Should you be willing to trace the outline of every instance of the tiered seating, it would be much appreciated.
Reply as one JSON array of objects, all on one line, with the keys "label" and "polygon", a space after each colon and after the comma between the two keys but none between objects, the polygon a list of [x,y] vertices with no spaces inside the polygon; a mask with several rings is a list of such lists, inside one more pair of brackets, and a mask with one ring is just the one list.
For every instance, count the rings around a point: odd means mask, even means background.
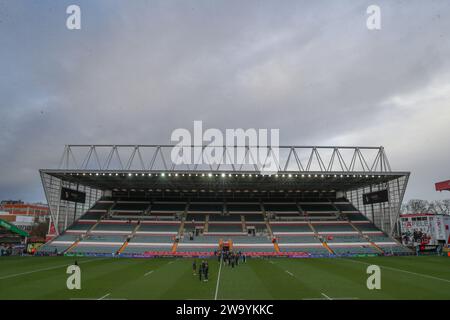
[{"label": "tiered seating", "polygon": [[41,254],[56,254],[54,253],[59,254],[65,251],[71,245],[70,243],[64,244],[57,244],[49,243],[51,244],[46,244],[42,246],[38,249],[38,253]]},{"label": "tiered seating", "polygon": [[118,235],[89,235],[80,242],[80,244],[82,244],[86,242],[114,242],[121,243],[121,244],[125,241],[126,237]]},{"label": "tiered seating", "polygon": [[96,220],[100,219],[104,214],[105,216],[105,212],[99,211],[101,212],[95,211],[89,211],[83,215],[80,219],[81,220]]},{"label": "tiered seating", "polygon": [[[269,219],[266,223],[258,198],[249,203],[217,200],[211,202],[207,199],[179,199],[173,202],[161,200],[136,201],[140,198],[127,201],[122,198],[115,200],[100,200],[64,233],[51,242],[42,247],[38,252],[54,254],[55,249],[60,253],[71,247],[70,254],[116,254],[121,247],[123,255],[132,255],[202,253],[209,254],[219,249],[219,241],[232,241],[233,249],[254,254],[276,254],[274,245],[266,227],[268,222],[282,254],[326,256],[330,254],[329,247],[336,255],[359,254],[379,254],[378,246],[388,254],[406,254],[410,252],[388,236],[384,234],[352,205],[343,199],[333,202],[323,199],[304,199],[297,202],[293,200],[284,202],[266,201],[263,205]],[[203,227],[204,233],[190,240],[189,233],[195,231],[196,227]],[[185,215],[186,206],[188,210],[184,222],[173,220]],[[248,235],[247,231],[253,233],[253,228],[257,236]],[[179,233],[182,222],[185,228]],[[352,224],[348,223],[345,219],[352,220]],[[107,217],[107,213],[114,215]]]},{"label": "tiered seating", "polygon": [[264,220],[264,216],[260,213],[256,214],[242,214],[242,216],[244,216],[245,221],[248,222],[263,222]]},{"label": "tiered seating", "polygon": [[277,213],[290,213],[299,214],[299,210],[296,204],[294,203],[264,203],[264,207],[266,211]]},{"label": "tiered seating", "polygon": [[174,243],[173,236],[167,235],[139,235],[139,234],[135,236],[130,240],[130,244],[135,243],[166,243],[170,244]]},{"label": "tiered seating", "polygon": [[70,254],[76,254],[80,253],[87,254],[115,254],[119,250],[126,238],[125,236],[115,235],[90,235],[86,237],[70,250]]},{"label": "tiered seating", "polygon": [[345,213],[341,214],[341,216],[346,218],[351,221],[367,221],[367,218],[364,216],[359,212],[354,212],[350,213]]},{"label": "tiered seating", "polygon": [[222,213],[223,211],[223,204],[209,203],[190,203],[188,211],[191,212],[211,212]]},{"label": "tiered seating", "polygon": [[332,212],[308,212],[306,213],[307,215],[309,220],[317,220],[330,221],[334,221],[336,218],[336,213]]},{"label": "tiered seating", "polygon": [[93,207],[88,210],[80,219],[81,220],[99,220],[102,216],[106,214],[111,207],[113,206],[114,202],[112,201],[105,201],[101,200],[97,202],[96,202]]},{"label": "tiered seating", "polygon": [[318,233],[324,233],[329,234],[339,232],[356,232],[354,228],[349,224],[322,224],[316,223],[312,225]]},{"label": "tiered seating", "polygon": [[185,232],[186,233],[191,231],[194,232],[196,228],[196,227],[200,227],[204,226],[204,222],[200,221],[193,224],[194,223],[191,223],[185,222],[184,226]]},{"label": "tiered seating", "polygon": [[363,232],[368,231],[380,231],[374,224],[370,223],[361,223],[359,224],[355,224],[355,225],[359,230]]},{"label": "tiered seating", "polygon": [[114,203],[113,201],[99,201],[89,210],[97,210],[106,211],[110,209]]},{"label": "tiered seating", "polygon": [[312,235],[292,236],[283,236],[285,235],[277,237],[277,240],[279,244],[290,243],[320,243],[320,241],[316,237]]},{"label": "tiered seating", "polygon": [[73,248],[70,253],[74,253],[95,254],[115,254],[120,248],[122,244],[123,243],[121,243],[117,245],[91,245],[81,244],[80,242],[80,244]]},{"label": "tiered seating", "polygon": [[271,245],[271,242],[269,238],[265,236],[232,236],[230,237],[234,244],[249,243],[270,243]]},{"label": "tiered seating", "polygon": [[54,241],[69,241],[73,242],[79,239],[80,237],[80,235],[78,234],[69,234],[65,233],[55,238]]},{"label": "tiered seating", "polygon": [[337,209],[343,212],[356,212],[358,211],[352,204],[348,203],[334,203],[335,207],[337,207]]},{"label": "tiered seating", "polygon": [[220,236],[204,235],[200,235],[202,236],[197,236],[192,239],[194,240],[189,240],[191,239],[187,236],[186,236],[179,241],[182,243],[192,243],[190,244],[197,243],[203,243],[218,244],[220,240],[224,240],[225,241],[229,239],[231,237],[225,236]]},{"label": "tiered seating", "polygon": [[242,231],[242,225],[240,224],[213,224],[209,223],[208,228],[208,233],[213,233],[211,232],[218,233],[241,233]]},{"label": "tiered seating", "polygon": [[167,252],[171,252],[171,248],[172,244],[166,246],[156,245],[150,245],[150,244],[143,246],[138,246],[131,244],[129,244],[124,250],[121,255],[144,255],[149,252],[160,252],[158,253]]},{"label": "tiered seating", "polygon": [[382,234],[379,235],[371,235],[369,236],[370,240],[376,243],[383,242],[393,242],[395,241],[386,235]]},{"label": "tiered seating", "polygon": [[265,224],[256,224],[248,223],[247,222],[246,227],[247,230],[253,227],[255,230],[256,234],[261,234],[259,233],[268,234],[268,231]]},{"label": "tiered seating", "polygon": [[144,235],[138,234],[132,238],[125,249],[122,253],[123,255],[132,254],[144,254],[147,252],[170,252],[172,248],[174,241],[174,235]]},{"label": "tiered seating", "polygon": [[79,231],[84,232],[88,230],[93,226],[94,226],[94,223],[90,223],[79,221],[81,222],[77,222],[68,228],[67,230],[72,231]]},{"label": "tiered seating", "polygon": [[300,203],[300,206],[302,210],[309,213],[320,212],[335,212],[337,211],[335,207],[331,204],[326,204],[318,203],[320,204],[314,203],[315,204],[306,203],[308,204]]},{"label": "tiered seating", "polygon": [[137,232],[137,234],[146,233],[162,233],[173,234],[177,234],[180,227],[180,224],[153,224],[141,223],[141,224]]},{"label": "tiered seating", "polygon": [[187,221],[191,222],[193,220],[197,222],[198,221],[205,221],[206,219],[206,215],[204,214],[187,214],[186,218],[186,222]]},{"label": "tiered seating", "polygon": [[261,208],[260,204],[257,203],[253,204],[243,204],[239,203],[239,204],[228,203],[227,206],[227,208],[228,212],[233,213],[242,213],[257,212],[261,212]]},{"label": "tiered seating", "polygon": [[113,206],[112,210],[115,211],[120,211],[124,212],[137,211],[141,212],[149,208],[150,204],[149,202],[118,202]]},{"label": "tiered seating", "polygon": [[132,232],[137,224],[129,223],[115,223],[101,222],[91,231],[95,232],[102,231],[117,232],[121,233]]},{"label": "tiered seating", "polygon": [[209,221],[221,221],[225,222],[229,221],[233,222],[234,221],[241,221],[241,216],[236,214],[227,215],[215,214],[210,214],[209,217]]},{"label": "tiered seating", "polygon": [[290,233],[309,232],[313,232],[311,228],[310,228],[308,224],[285,224],[273,223],[273,221],[270,225],[271,229],[274,234],[281,233],[289,232]]},{"label": "tiered seating", "polygon": [[355,235],[334,235],[331,237],[326,239],[328,244],[339,243],[350,243],[367,242],[367,240],[363,238],[358,234],[353,234]]},{"label": "tiered seating", "polygon": [[185,210],[186,204],[184,203],[155,203],[151,205],[151,214],[163,213],[167,213],[172,212],[172,213],[177,212],[184,212]]}]

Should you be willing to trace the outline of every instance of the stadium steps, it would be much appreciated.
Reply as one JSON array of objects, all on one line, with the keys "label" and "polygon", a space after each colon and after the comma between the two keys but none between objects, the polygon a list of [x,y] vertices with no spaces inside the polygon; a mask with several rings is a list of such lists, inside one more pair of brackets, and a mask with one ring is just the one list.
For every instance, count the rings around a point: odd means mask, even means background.
[{"label": "stadium steps", "polygon": [[[180,229],[179,227],[178,233],[176,238],[181,239],[181,237],[184,233],[183,232],[184,230],[185,218],[183,217],[180,224]],[[176,253],[177,247],[178,247],[178,243],[175,239],[173,244],[171,250],[172,253]]]},{"label": "stadium steps", "polygon": [[274,236],[272,230],[268,221],[269,220],[265,220],[265,224],[271,238],[275,237]]},{"label": "stadium steps", "polygon": [[180,225],[180,227],[178,231],[178,237],[179,235],[180,239],[183,234],[184,227],[185,223],[185,218],[182,218]]},{"label": "stadium steps", "polygon": [[331,204],[336,210],[338,214],[342,213],[342,212],[334,203],[333,201]]},{"label": "stadium steps", "polygon": [[107,218],[108,217],[111,217],[112,213],[112,208],[117,204],[117,200],[115,200],[111,206],[109,208],[106,213]]},{"label": "stadium steps", "polygon": [[[384,251],[369,238],[366,240],[368,240],[372,247],[373,247],[379,252],[382,254],[384,254]],[[351,222],[349,218],[348,220],[349,224],[363,237],[364,237],[364,235],[361,230],[358,229],[356,225]]]},{"label": "stadium steps", "polygon": [[[103,217],[103,216],[99,218],[96,223],[87,230],[86,231],[83,235],[84,236],[85,236],[89,235],[92,230],[99,224]],[[66,249],[63,253],[64,254],[69,252],[78,245],[81,240],[81,238],[79,239],[73,243],[70,247]]]},{"label": "stadium steps", "polygon": [[205,217],[204,232],[208,232],[208,231],[209,215],[206,215]]},{"label": "stadium steps", "polygon": [[80,241],[81,240],[76,240],[74,243],[69,246],[70,247],[66,249],[63,253],[64,254],[69,252],[74,248],[77,246]]},{"label": "stadium steps", "polygon": [[117,200],[115,200],[113,204],[109,209],[108,211],[108,215],[111,213],[117,204]]},{"label": "stadium steps", "polygon": [[326,241],[322,241],[322,244],[325,249],[331,254],[335,254],[333,250],[329,247]]},{"label": "stadium steps", "polygon": [[245,219],[243,215],[239,216],[241,217],[242,227],[242,232],[247,232],[246,229],[246,224]]},{"label": "stadium steps", "polygon": [[86,235],[87,235],[96,228],[99,223],[101,222],[102,218],[101,216],[101,218],[97,220],[97,222],[90,228],[86,231]]},{"label": "stadium steps", "polygon": [[348,223],[352,226],[355,231],[357,231],[361,236],[362,234],[362,232],[356,227],[357,226],[353,224],[350,220],[351,219],[347,219]]},{"label": "stadium steps", "polygon": [[130,240],[134,237],[136,233],[139,229],[141,224],[137,224],[130,236],[125,240],[121,247],[117,252],[117,254],[121,254],[126,248],[127,247]]},{"label": "stadium steps", "polygon": [[273,242],[274,246],[275,252],[279,253],[280,251],[280,250],[279,246],[277,242]]},{"label": "stadium steps", "polygon": [[386,253],[384,251],[384,250],[369,239],[370,244],[378,251],[382,254]]},{"label": "stadium steps", "polygon": [[172,253],[176,253],[177,248],[178,246],[178,242],[176,241],[175,240],[172,246],[171,251]]},{"label": "stadium steps", "polygon": [[259,205],[260,205],[260,209],[263,215],[265,221],[266,220],[268,219],[266,213],[264,205],[262,201],[263,200],[260,200]]},{"label": "stadium steps", "polygon": [[312,231],[313,231],[316,236],[318,236],[318,232],[317,231],[314,227],[312,223],[311,224],[310,220],[306,221],[308,222],[308,225]]},{"label": "stadium steps", "polygon": [[306,212],[302,209],[298,201],[297,200],[296,205],[297,206],[299,213],[300,211],[300,215],[307,216]]},{"label": "stadium steps", "polygon": [[128,245],[129,241],[127,240],[125,240],[125,241],[117,252],[117,254],[121,254],[125,249]]}]

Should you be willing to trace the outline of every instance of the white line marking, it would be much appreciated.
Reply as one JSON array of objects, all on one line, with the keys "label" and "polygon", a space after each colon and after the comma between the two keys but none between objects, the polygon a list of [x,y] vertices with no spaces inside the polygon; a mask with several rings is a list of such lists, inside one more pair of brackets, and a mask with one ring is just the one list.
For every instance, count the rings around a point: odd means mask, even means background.
[{"label": "white line marking", "polygon": [[344,297],[340,298],[304,298],[301,300],[359,300],[359,298],[357,297]]},{"label": "white line marking", "polygon": [[[70,298],[70,300],[99,300],[101,299],[93,298]],[[125,298],[112,298],[110,299],[102,299],[105,300],[129,300]]]},{"label": "white line marking", "polygon": [[110,294],[111,293],[107,293],[107,294],[98,299],[98,300],[102,300],[109,296]]},{"label": "white line marking", "polygon": [[[67,264],[61,265],[45,268],[29,271],[16,274],[9,275],[1,277],[0,276],[0,280],[2,280],[20,276],[25,275],[26,275],[38,272],[51,270],[60,268],[65,267],[67,267],[72,264],[69,263]],[[99,261],[107,259],[105,258],[103,259],[95,259],[83,261],[80,261],[79,264],[86,263],[94,261]]]},{"label": "white line marking", "polygon": [[274,262],[270,260],[269,259],[269,263],[274,264]]},{"label": "white line marking", "polygon": [[217,300],[217,298],[219,286],[220,277],[222,264],[222,259],[221,257],[219,269],[218,276],[217,280],[215,293],[214,300]]},{"label": "white line marking", "polygon": [[323,296],[328,300],[333,300],[333,299],[326,295],[327,294],[321,293],[322,297]]},{"label": "white line marking", "polygon": [[[377,264],[379,267],[384,268],[390,270],[406,273],[418,276],[420,276],[428,278],[445,282],[450,283],[450,280],[436,277],[424,274],[417,273],[401,269],[393,268],[394,267],[389,267]],[[371,263],[364,262],[351,259],[342,259],[345,260],[351,261],[353,262],[367,265],[371,265]]]},{"label": "white line marking", "polygon": [[154,272],[154,270],[152,270],[148,272],[143,275],[146,276]]},{"label": "white line marking", "polygon": [[295,277],[294,274],[293,275],[290,271],[286,270],[284,271],[290,275],[290,276]]}]

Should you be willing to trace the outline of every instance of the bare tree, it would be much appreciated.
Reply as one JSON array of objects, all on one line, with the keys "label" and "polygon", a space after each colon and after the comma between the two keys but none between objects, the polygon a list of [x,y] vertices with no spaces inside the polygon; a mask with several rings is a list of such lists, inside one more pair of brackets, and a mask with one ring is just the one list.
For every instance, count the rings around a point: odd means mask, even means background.
[{"label": "bare tree", "polygon": [[406,203],[403,203],[401,206],[400,210],[401,214],[405,214],[409,213],[408,206]]},{"label": "bare tree", "polygon": [[450,199],[447,199],[440,201],[440,206],[441,204],[443,214],[448,215],[450,215]]},{"label": "bare tree", "polygon": [[427,200],[417,199],[410,199],[406,204],[402,204],[401,211],[403,213],[410,213],[414,214],[423,213],[429,213],[445,215],[450,215],[450,199],[442,200],[437,200],[429,202]]},{"label": "bare tree", "polygon": [[408,201],[407,206],[409,213],[417,214],[418,213],[427,213],[429,208],[429,205],[428,201],[420,199],[412,199]]},{"label": "bare tree", "polygon": [[443,210],[442,205],[440,201],[436,200],[429,203],[429,211],[430,213],[439,214],[443,214]]}]

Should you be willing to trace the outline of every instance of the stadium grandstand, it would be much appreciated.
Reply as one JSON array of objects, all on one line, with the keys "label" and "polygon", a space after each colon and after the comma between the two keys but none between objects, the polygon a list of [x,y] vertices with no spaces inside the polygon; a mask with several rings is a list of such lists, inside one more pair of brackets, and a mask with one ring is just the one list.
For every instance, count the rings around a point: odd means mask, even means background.
[{"label": "stadium grandstand", "polygon": [[[38,254],[146,256],[209,256],[220,250],[233,250],[260,256],[295,256],[320,257],[334,255],[397,255],[412,253],[395,239],[400,234],[396,224],[410,172],[392,171],[383,147],[315,147],[285,146],[279,147],[278,173],[262,174],[255,165],[179,165],[171,162],[172,145],[66,145],[58,168],[39,170],[56,236],[39,249]],[[251,147],[243,147],[247,156],[251,151]],[[225,155],[230,147],[223,147]]]}]

